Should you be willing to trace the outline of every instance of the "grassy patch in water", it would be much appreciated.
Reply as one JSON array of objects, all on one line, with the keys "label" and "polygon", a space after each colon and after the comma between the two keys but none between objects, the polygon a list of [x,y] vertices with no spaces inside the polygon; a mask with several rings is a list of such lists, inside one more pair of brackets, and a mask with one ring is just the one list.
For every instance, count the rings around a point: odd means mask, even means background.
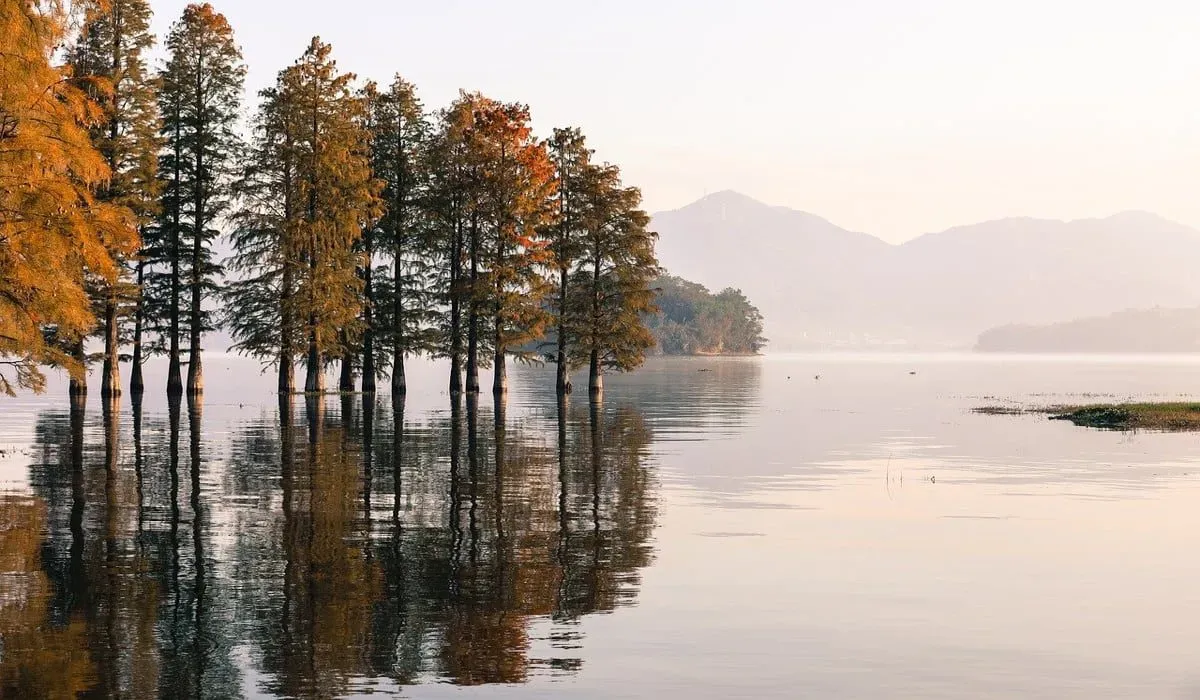
[{"label": "grassy patch in water", "polygon": [[973,413],[996,416],[1032,415],[1048,415],[1050,419],[1068,421],[1077,426],[1120,431],[1144,430],[1170,432],[1200,431],[1200,402],[1143,402],[1137,403],[1062,405],[1034,407],[1023,407],[1011,405],[990,405],[972,409]]},{"label": "grassy patch in water", "polygon": [[1079,426],[1113,430],[1200,431],[1200,403],[1190,402],[1163,402],[1159,403],[1131,403],[1057,407],[1052,412],[1051,419],[1068,421]]}]

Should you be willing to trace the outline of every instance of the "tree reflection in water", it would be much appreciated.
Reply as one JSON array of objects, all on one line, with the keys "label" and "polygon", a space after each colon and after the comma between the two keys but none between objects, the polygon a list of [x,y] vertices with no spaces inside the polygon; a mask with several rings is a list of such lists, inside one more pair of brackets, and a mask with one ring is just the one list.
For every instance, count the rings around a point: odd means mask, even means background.
[{"label": "tree reflection in water", "polygon": [[115,405],[92,417],[81,408],[41,414],[36,427],[37,461],[31,471],[32,494],[5,497],[0,511],[0,636],[0,689],[5,697],[73,697],[83,691],[98,697],[232,698],[250,691],[290,697],[329,697],[380,684],[406,685],[439,680],[465,685],[524,682],[534,675],[572,673],[582,666],[580,620],[634,602],[641,569],[650,564],[656,514],[654,476],[647,462],[652,433],[638,410],[562,404],[547,417],[535,414],[514,420],[502,410],[481,411],[472,398],[415,418],[381,398],[281,399],[278,411],[216,431],[200,403],[170,404],[166,415],[121,412]]}]

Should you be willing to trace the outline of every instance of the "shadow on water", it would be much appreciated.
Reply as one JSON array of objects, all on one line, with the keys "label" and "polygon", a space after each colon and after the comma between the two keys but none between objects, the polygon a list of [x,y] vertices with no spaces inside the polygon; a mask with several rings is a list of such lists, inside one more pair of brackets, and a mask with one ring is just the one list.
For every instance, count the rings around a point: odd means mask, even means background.
[{"label": "shadow on water", "polygon": [[636,603],[641,571],[652,562],[657,479],[647,455],[654,436],[644,414],[632,408],[560,404],[553,425],[463,398],[445,410],[411,415],[380,397],[282,398],[277,411],[216,431],[199,402],[171,403],[164,414],[143,414],[140,403],[87,415],[83,407],[40,413],[35,427],[37,456],[30,473],[31,495],[0,496],[0,638],[0,697],[234,697],[249,693],[286,697],[330,697],[355,691],[439,681],[463,685],[524,682],[535,676],[573,674],[583,665],[583,618]]}]

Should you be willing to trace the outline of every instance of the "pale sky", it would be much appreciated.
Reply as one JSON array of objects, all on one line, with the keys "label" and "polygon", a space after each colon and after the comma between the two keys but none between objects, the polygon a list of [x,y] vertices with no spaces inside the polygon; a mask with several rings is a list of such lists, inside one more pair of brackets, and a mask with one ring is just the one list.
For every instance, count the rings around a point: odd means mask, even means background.
[{"label": "pale sky", "polygon": [[[385,83],[396,71],[417,85],[427,106],[443,107],[462,87],[530,104],[539,133],[561,125],[581,126],[601,158],[620,164],[628,182],[642,187],[649,211],[677,208],[713,191],[733,189],[766,202],[810,211],[844,227],[899,241],[952,226],[1008,216],[1081,218],[1145,209],[1200,228],[1200,4],[1192,0],[835,0],[611,0],[585,3],[566,0],[432,0],[212,0],[230,18],[250,68],[248,88],[255,92],[301,53],[314,33],[331,43],[340,67]],[[152,0],[160,38],[182,9],[184,0]]]}]

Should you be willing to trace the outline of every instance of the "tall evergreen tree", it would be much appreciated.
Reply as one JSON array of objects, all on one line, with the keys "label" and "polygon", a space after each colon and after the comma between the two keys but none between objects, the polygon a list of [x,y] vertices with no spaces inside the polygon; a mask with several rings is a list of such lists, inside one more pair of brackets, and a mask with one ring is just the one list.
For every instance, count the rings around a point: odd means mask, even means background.
[{"label": "tall evergreen tree", "polygon": [[482,224],[486,232],[485,247],[490,255],[484,284],[475,291],[475,298],[487,298],[490,319],[493,378],[493,392],[501,394],[507,391],[506,356],[511,348],[526,344],[542,336],[546,319],[542,305],[545,289],[540,270],[550,260],[545,241],[539,237],[551,212],[550,199],[554,191],[554,168],[545,147],[533,137],[528,106],[491,103],[476,115],[475,141],[480,164]]},{"label": "tall evergreen tree", "polygon": [[[146,0],[88,0],[81,4],[83,23],[79,38],[68,55],[75,78],[86,80],[103,113],[102,122],[92,129],[92,139],[105,160],[111,173],[109,182],[97,192],[99,198],[127,208],[137,217],[139,230],[144,230],[155,212],[158,189],[155,174],[158,125],[153,80],[148,76],[143,53],[154,44],[149,29],[151,10]],[[112,396],[121,394],[119,379],[119,357],[122,319],[131,304],[140,308],[138,281],[130,282],[125,270],[119,282],[97,284],[95,305],[101,313],[104,348],[103,359],[102,396]],[[132,386],[134,392],[141,392],[140,356],[135,358]]]},{"label": "tall evergreen tree", "polygon": [[462,315],[470,303],[472,285],[467,273],[472,203],[475,197],[473,171],[469,158],[469,139],[474,126],[475,103],[479,97],[464,92],[450,107],[442,110],[428,148],[429,178],[427,209],[431,215],[434,241],[442,253],[436,275],[435,294],[445,312],[440,324],[441,338],[439,352],[450,359],[449,392],[458,396],[463,390],[463,368],[466,351],[464,344],[467,329]]},{"label": "tall evergreen tree", "polygon": [[[246,69],[228,21],[208,3],[189,5],[167,35],[169,58],[161,76],[160,105],[165,143],[160,170],[166,182],[158,236],[166,277],[155,286],[167,300],[158,306],[165,309],[169,356],[168,393],[182,392],[180,346],[185,321],[189,344],[188,394],[203,392],[201,354],[203,333],[212,327],[211,313],[204,308],[204,297],[214,292],[221,269],[212,257],[211,242],[219,234],[215,227],[229,205],[232,165],[239,141],[235,130]],[[187,308],[186,322],[182,316],[185,303]]]},{"label": "tall evergreen tree", "polygon": [[298,307],[297,284],[300,264],[298,246],[301,222],[299,111],[291,102],[297,96],[276,86],[263,90],[250,150],[237,189],[239,204],[231,242],[236,253],[228,264],[237,279],[230,283],[225,302],[225,322],[236,342],[234,349],[276,364],[278,372],[278,389],[281,394],[293,394],[295,364],[303,331]]},{"label": "tall evergreen tree", "polygon": [[606,165],[589,169],[585,190],[587,201],[583,227],[585,231],[582,250],[568,297],[568,332],[574,340],[568,359],[572,367],[587,365],[589,369],[589,393],[594,397],[603,392],[603,374],[605,370],[628,371],[641,365],[646,350],[654,346],[654,338],[644,324],[643,315],[654,310],[654,292],[649,286],[659,273],[654,247],[657,235],[648,230],[649,217],[641,208],[640,190],[622,185],[619,167]]},{"label": "tall evergreen tree", "polygon": [[430,234],[427,207],[429,176],[428,166],[429,122],[412,84],[397,76],[387,91],[371,97],[371,157],[374,176],[382,182],[383,214],[376,225],[364,234],[370,254],[378,249],[391,260],[390,276],[376,280],[369,266],[364,283],[367,314],[363,347],[363,391],[374,390],[373,369],[382,364],[376,356],[376,340],[386,342],[390,351],[392,393],[397,396],[406,393],[405,356],[430,350],[432,343],[429,331],[434,321],[431,276],[435,261],[443,257]]},{"label": "tall evergreen tree", "polygon": [[314,37],[304,55],[284,76],[284,90],[295,93],[294,105],[299,109],[301,160],[302,230],[298,247],[303,261],[299,287],[308,345],[305,392],[322,392],[325,359],[343,350],[347,341],[360,333],[361,281],[356,273],[360,257],[355,247],[363,229],[378,215],[378,184],[371,176],[369,160],[369,136],[364,126],[365,101],[349,89],[355,75],[339,72],[331,56],[331,47]]},{"label": "tall evergreen tree", "polygon": [[550,266],[555,287],[550,308],[553,312],[555,352],[546,354],[556,365],[556,391],[560,396],[570,392],[568,349],[573,341],[570,331],[576,326],[568,320],[571,274],[583,251],[587,177],[595,169],[591,162],[592,152],[586,145],[586,139],[578,128],[558,128],[546,144],[555,168],[557,188],[552,207],[552,218],[545,232],[551,258]]},{"label": "tall evergreen tree", "polygon": [[5,0],[0,3],[0,31],[5,47],[0,53],[0,189],[0,369],[13,371],[9,376],[0,371],[0,392],[12,395],[18,387],[41,391],[45,386],[39,365],[54,364],[69,368],[77,392],[87,369],[78,359],[60,350],[60,343],[79,343],[95,322],[84,286],[85,275],[89,273],[109,284],[115,284],[120,274],[117,259],[136,250],[138,238],[128,209],[96,198],[95,191],[105,186],[111,174],[104,157],[92,144],[88,130],[104,122],[104,111],[71,79],[71,70],[51,63],[65,36],[68,18],[62,4]]},{"label": "tall evergreen tree", "polygon": [[[378,214],[378,184],[371,178],[364,100],[350,90],[353,74],[339,73],[328,45],[315,38],[297,63],[281,72],[275,89],[266,92],[252,168],[243,189],[249,205],[241,215],[235,245],[244,246],[237,267],[252,272],[248,280],[235,289],[234,306],[251,311],[231,327],[241,349],[263,356],[266,340],[273,338],[272,324],[278,323],[281,388],[297,330],[307,343],[305,392],[322,392],[326,360],[342,354],[349,340],[356,340],[359,333],[362,281],[358,273],[362,257],[356,245]],[[250,250],[275,251],[273,256],[256,262],[245,257]],[[273,287],[278,307],[270,307]]]}]

